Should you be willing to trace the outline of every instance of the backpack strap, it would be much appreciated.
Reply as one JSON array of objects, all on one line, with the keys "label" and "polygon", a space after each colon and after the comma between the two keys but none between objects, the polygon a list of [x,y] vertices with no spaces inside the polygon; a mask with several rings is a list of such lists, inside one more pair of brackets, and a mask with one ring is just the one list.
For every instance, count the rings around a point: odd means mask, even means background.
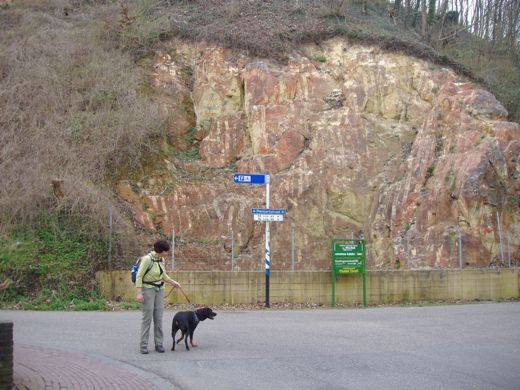
[{"label": "backpack strap", "polygon": [[[151,252],[149,254],[151,258],[150,265],[147,270],[143,276],[144,277],[149,270],[153,267],[153,262],[158,263],[158,264],[160,271],[160,277],[162,276],[163,272],[164,272],[162,266],[161,268],[161,263],[163,260],[161,257],[159,260],[155,260],[155,259]],[[158,281],[147,282],[143,281],[143,284],[147,284],[156,287],[161,288],[164,284],[165,283],[161,280],[156,280]]]},{"label": "backpack strap", "polygon": [[150,271],[153,266],[154,258],[153,260],[153,256],[150,251],[148,254],[149,256],[150,254],[151,260],[147,269],[143,275],[143,279],[145,275]]}]

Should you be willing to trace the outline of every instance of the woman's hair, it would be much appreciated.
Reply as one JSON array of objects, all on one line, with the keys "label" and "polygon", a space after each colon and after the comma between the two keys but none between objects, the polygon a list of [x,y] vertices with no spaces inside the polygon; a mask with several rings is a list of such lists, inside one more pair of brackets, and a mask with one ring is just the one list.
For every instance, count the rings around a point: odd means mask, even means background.
[{"label": "woman's hair", "polygon": [[165,240],[159,240],[154,243],[154,251],[158,253],[167,252],[169,251],[170,247],[169,243]]}]

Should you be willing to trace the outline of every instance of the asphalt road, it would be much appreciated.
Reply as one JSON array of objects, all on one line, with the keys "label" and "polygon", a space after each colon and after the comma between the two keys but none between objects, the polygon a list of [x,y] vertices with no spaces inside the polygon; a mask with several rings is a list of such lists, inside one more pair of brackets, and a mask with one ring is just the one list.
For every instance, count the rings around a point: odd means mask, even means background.
[{"label": "asphalt road", "polygon": [[0,320],[12,320],[14,324],[14,342],[19,344],[53,348],[100,358],[141,375],[146,375],[160,388],[187,389],[344,389],[520,389],[520,302],[510,302],[426,307],[385,307],[362,309],[219,311],[215,320],[201,322],[194,335],[199,347],[186,351],[183,344],[178,345],[175,352],[171,352],[170,325],[174,312],[165,312],[164,325],[167,351],[163,355],[152,351],[148,356],[139,354],[138,345],[141,312],[48,312],[0,311]]}]

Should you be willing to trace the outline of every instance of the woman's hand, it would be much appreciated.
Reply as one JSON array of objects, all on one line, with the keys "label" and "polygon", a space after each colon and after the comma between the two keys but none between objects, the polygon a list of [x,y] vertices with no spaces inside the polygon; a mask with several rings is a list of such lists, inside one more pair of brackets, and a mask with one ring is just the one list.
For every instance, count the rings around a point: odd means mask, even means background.
[{"label": "woman's hand", "polygon": [[137,292],[136,296],[136,300],[141,303],[142,303],[144,302],[144,298],[142,292],[138,291],[140,292]]},{"label": "woman's hand", "polygon": [[171,285],[175,288],[181,288],[181,287],[180,283],[176,282],[178,281],[172,280],[171,281]]}]

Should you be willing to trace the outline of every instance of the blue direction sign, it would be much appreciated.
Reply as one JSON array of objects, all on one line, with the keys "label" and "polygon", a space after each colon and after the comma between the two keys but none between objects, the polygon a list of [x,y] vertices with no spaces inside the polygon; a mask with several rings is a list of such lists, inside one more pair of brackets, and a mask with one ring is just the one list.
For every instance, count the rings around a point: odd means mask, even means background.
[{"label": "blue direction sign", "polygon": [[251,210],[252,214],[266,214],[281,215],[286,214],[286,210],[284,209],[264,208],[252,208]]},{"label": "blue direction sign", "polygon": [[264,184],[269,183],[269,175],[261,174],[252,174],[240,173],[236,173],[233,175],[233,179],[234,183],[239,184]]}]

